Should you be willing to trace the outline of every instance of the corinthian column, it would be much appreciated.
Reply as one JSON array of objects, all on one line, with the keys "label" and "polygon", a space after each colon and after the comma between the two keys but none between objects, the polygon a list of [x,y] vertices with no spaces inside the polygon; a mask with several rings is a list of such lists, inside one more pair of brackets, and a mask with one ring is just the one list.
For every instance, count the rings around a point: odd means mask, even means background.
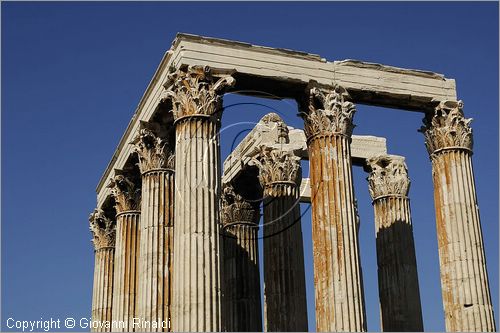
[{"label": "corinthian column", "polygon": [[310,161],[312,222],[316,312],[316,331],[366,331],[364,297],[362,287],[362,282],[353,188],[350,144],[353,127],[352,119],[355,112],[355,105],[349,101],[349,95],[345,89],[338,86],[328,91],[315,88],[309,90],[308,110],[303,113]]},{"label": "corinthian column", "polygon": [[[105,216],[104,212],[96,208],[89,218],[90,224],[90,229],[93,235],[93,243],[95,251],[94,281],[92,303],[92,320],[103,323],[107,322],[111,323],[112,317],[113,274],[115,246],[115,231],[116,226],[115,222]],[[99,325],[92,331],[106,331],[103,326]]]},{"label": "corinthian column", "polygon": [[139,226],[141,193],[131,180],[123,175],[119,174],[112,179],[110,184],[111,192],[115,200],[115,207],[117,212],[116,219],[117,223],[116,230],[115,265],[114,271],[113,294],[113,302],[112,315],[113,321],[122,321],[124,325],[113,327],[113,331],[134,331],[133,322],[135,315],[136,293],[138,280],[136,274],[138,253],[139,235],[138,224]]},{"label": "corinthian column", "polygon": [[495,326],[485,259],[479,213],[476,195],[471,155],[473,143],[472,132],[470,125],[471,119],[464,119],[461,101],[446,101],[440,103],[433,113],[428,113],[423,120],[424,124],[420,131],[424,133],[426,146],[431,158],[434,187],[434,194],[440,263],[442,292],[444,306],[446,327],[447,331],[495,331]]},{"label": "corinthian column", "polygon": [[146,322],[157,321],[160,324],[141,328],[145,331],[169,331],[170,310],[172,286],[173,233],[174,185],[174,156],[166,140],[157,135],[162,129],[152,124],[141,123],[141,128],[138,135],[132,143],[139,159],[139,166],[142,176],[142,191],[140,229],[140,256],[138,262],[138,284],[136,312],[137,316]]},{"label": "corinthian column", "polygon": [[265,331],[308,331],[305,281],[303,247],[299,198],[299,193],[301,177],[300,158],[289,152],[267,148],[263,148],[254,160],[260,169],[259,179],[264,191],[264,299]]},{"label": "corinthian column", "polygon": [[223,231],[224,269],[223,283],[225,312],[225,331],[245,331],[256,332],[262,330],[259,262],[258,253],[258,235],[259,207],[246,201],[241,195],[235,193],[231,185],[227,185],[224,189],[224,193],[222,197],[222,222],[224,227]]},{"label": "corinthian column", "polygon": [[220,158],[219,135],[223,90],[235,81],[230,77],[214,78],[209,68],[190,67],[185,70],[179,70],[169,75],[166,93],[172,100],[176,134],[176,162],[175,168],[176,202],[174,212],[176,224],[174,232],[174,252],[182,255],[174,256],[173,269],[172,330],[177,331],[219,331],[221,327],[220,260],[220,226],[219,222],[220,170]]},{"label": "corinthian column", "polygon": [[385,155],[372,158],[367,161],[369,189],[373,202],[375,217],[376,241],[378,272],[379,293],[381,316],[381,327],[383,331],[423,331],[423,326],[416,259],[415,250],[408,195],[410,184],[404,157],[392,155]]}]

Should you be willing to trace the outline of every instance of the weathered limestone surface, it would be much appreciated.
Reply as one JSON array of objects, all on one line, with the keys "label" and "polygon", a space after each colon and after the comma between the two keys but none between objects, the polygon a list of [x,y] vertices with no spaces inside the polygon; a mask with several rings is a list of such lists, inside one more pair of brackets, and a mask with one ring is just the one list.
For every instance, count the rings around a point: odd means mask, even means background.
[{"label": "weathered limestone surface", "polygon": [[312,86],[309,91],[310,97],[304,111],[305,132],[307,137],[309,150],[311,183],[312,221],[316,314],[316,331],[366,331],[365,310],[360,261],[353,188],[350,143],[353,126],[352,120],[355,110],[354,104],[348,101],[350,97],[343,88],[337,86],[328,92]]},{"label": "weathered limestone surface", "polygon": [[381,321],[381,329],[386,332],[403,331],[423,332],[423,325],[415,250],[408,195],[410,184],[404,157],[392,155],[384,155],[367,160],[369,191],[374,203],[376,240]]},{"label": "weathered limestone surface", "polygon": [[[185,65],[202,65],[217,68],[234,70],[246,77],[250,77],[254,82],[262,78],[272,78],[275,86],[281,86],[281,89],[263,84],[256,85],[252,83],[252,88],[259,86],[268,92],[280,96],[290,97],[297,89],[285,89],[285,84],[291,81],[298,85],[306,85],[311,79],[321,84],[339,84],[346,88],[350,94],[356,97],[355,103],[363,102],[379,103],[407,109],[414,105],[424,106],[433,99],[438,100],[445,98],[455,98],[455,84],[453,80],[446,79],[441,75],[432,72],[411,70],[353,60],[349,60],[329,62],[319,56],[290,50],[269,48],[231,41],[184,34],[179,34],[173,44],[170,58],[164,60],[171,60],[174,66]],[[236,90],[247,88],[246,81],[242,80],[235,86]]]},{"label": "weathered limestone surface", "polygon": [[279,148],[284,148],[280,142],[285,132],[288,138],[287,149],[294,152],[297,156],[307,157],[307,150],[306,141],[302,130],[292,128],[286,126],[278,115],[274,113],[270,113],[262,118],[256,125],[234,149],[225,160],[223,165],[224,169],[224,173],[222,179],[223,184],[229,183],[239,176],[250,163],[251,165],[253,157],[259,152],[260,147],[266,146],[271,147],[278,144]]},{"label": "weathered limestone surface", "polygon": [[176,127],[176,159],[175,166],[176,202],[174,210],[174,221],[181,221],[174,229],[174,252],[183,255],[174,256],[173,271],[172,331],[217,331],[221,330],[220,247],[220,215],[219,211],[220,183],[220,160],[219,133],[223,90],[235,81],[230,77],[214,78],[208,68],[191,67],[184,70],[179,70],[170,76],[166,86],[168,94],[172,101]]},{"label": "weathered limestone surface", "polygon": [[138,262],[138,283],[136,312],[137,316],[147,322],[157,321],[163,325],[152,325],[152,327],[141,327],[141,331],[169,331],[169,326],[162,323],[169,323],[171,309],[173,243],[174,199],[174,155],[166,140],[158,135],[162,128],[149,124],[143,124],[141,131],[134,141],[135,150],[139,158],[139,165],[142,176],[142,191],[140,229],[140,254]]},{"label": "weathered limestone surface", "polygon": [[308,327],[305,281],[303,246],[300,207],[298,193],[301,177],[300,158],[290,152],[264,147],[254,159],[260,170],[259,179],[264,191],[264,312],[264,319],[265,332],[286,331],[307,331]]},{"label": "weathered limestone surface", "polygon": [[[92,320],[102,322],[111,322],[112,318],[113,275],[114,265],[115,242],[116,222],[106,217],[103,211],[97,208],[90,216],[90,229],[93,235],[93,241],[95,252],[94,281],[92,303]],[[100,332],[107,330],[103,328],[97,327],[92,330]]]},{"label": "weathered limestone surface", "polygon": [[471,119],[464,118],[461,102],[447,101],[439,104],[433,113],[428,113],[424,119],[424,125],[421,129],[425,137],[425,141],[432,163],[436,217],[441,275],[441,283],[447,331],[495,331],[495,325],[484,252],[482,234],[471,158],[473,145],[472,130],[470,126]]},{"label": "weathered limestone surface", "polygon": [[[246,167],[252,164],[252,159],[261,147],[270,147],[290,151],[305,160],[309,159],[307,144],[307,140],[303,130],[288,126],[285,130],[276,119],[282,122],[281,118],[276,113],[276,117],[264,116],[248,134],[229,155],[223,163],[224,173],[222,177],[222,183],[225,184],[229,183],[239,176],[244,171]],[[363,166],[367,158],[387,154],[386,139],[379,137],[370,136],[352,135],[351,150],[352,164]],[[308,199],[307,197],[310,192],[307,188],[309,182],[307,178],[307,182],[301,182],[301,197],[304,202],[310,202],[310,193]],[[287,131],[288,139],[285,145],[280,141],[283,130]]]},{"label": "weathered limestone surface", "polygon": [[246,200],[240,195],[236,193],[232,187],[228,185],[224,189],[222,200],[222,210],[224,262],[223,288],[224,292],[224,331],[246,331],[253,332],[262,331],[262,324],[258,246],[258,224],[260,216],[259,206]]},{"label": "weathered limestone surface", "polygon": [[113,327],[113,331],[133,331],[133,319],[135,315],[136,295],[138,279],[136,274],[139,245],[139,230],[140,210],[141,194],[140,189],[136,188],[133,182],[123,175],[116,175],[110,185],[116,203],[115,206],[117,212],[116,219],[116,242],[115,247],[113,293],[112,315],[113,321],[121,321],[125,323],[123,327],[117,326]]},{"label": "weathered limestone surface", "polygon": [[[282,149],[282,144],[278,143],[278,136],[279,130],[275,122],[263,123],[261,120],[229,155],[224,162],[224,173],[222,179],[222,183],[228,183],[239,176],[247,166],[251,164],[252,158],[256,153],[260,147],[264,146]],[[352,135],[351,150],[352,164],[362,166],[365,164],[365,160],[371,157],[382,155],[387,153],[386,142],[385,138],[370,136]],[[286,149],[305,160],[309,160],[306,138],[303,130],[288,126],[289,140]]]},{"label": "weathered limestone surface", "polygon": [[[258,183],[252,184],[240,173],[247,172],[256,178],[257,167],[262,170],[262,151],[278,151],[291,160],[310,159],[311,179],[305,179],[299,188],[300,175],[295,181],[262,182],[265,192],[265,220],[277,220],[287,224],[300,219],[298,199],[311,202],[315,274],[316,326],[318,331],[366,331],[363,289],[358,240],[359,220],[352,185],[352,164],[361,164],[376,155],[386,154],[385,142],[376,137],[352,137],[354,102],[426,113],[423,131],[432,163],[442,287],[447,330],[491,331],[495,329],[472,166],[472,130],[463,115],[461,102],[456,102],[455,81],[436,73],[404,69],[352,60],[330,62],[316,55],[191,35],[179,34],[160,64],[97,187],[97,208],[107,211],[114,199],[116,210],[116,242],[114,257],[110,246],[96,247],[95,278],[92,317],[117,320],[128,321],[139,315],[147,319],[171,319],[175,331],[216,331],[233,327],[256,331],[260,325],[256,292],[244,289],[259,279],[243,279],[259,274],[252,267],[257,261],[257,243],[251,238],[257,233],[251,224],[226,225],[223,231],[220,222],[220,173],[219,132],[223,93],[228,92],[263,97],[297,99],[305,122],[305,131],[290,128],[270,116],[266,122],[261,122],[226,161],[223,183],[262,189]],[[407,194],[392,193],[373,196],[376,215],[382,322],[384,330],[419,330],[421,320],[416,267]],[[266,226],[265,254],[266,300],[266,330],[301,330],[307,328],[301,281],[303,277],[302,236],[294,229],[297,223],[274,236],[275,223]],[[175,171],[165,165],[163,134],[145,135],[144,122],[169,122],[174,121],[177,156]],[[222,302],[224,268],[235,271],[224,284],[239,286],[226,294],[229,303]],[[246,263],[228,262],[226,267],[220,257],[237,258],[234,249],[249,257]],[[145,193],[141,204],[140,181],[135,181],[137,152]],[[108,224],[95,216],[95,241]],[[386,165],[379,167],[370,163],[373,175],[382,170],[387,180]],[[222,234],[234,236],[233,241],[221,242]],[[111,311],[108,300],[110,287],[113,293]],[[280,302],[287,297],[300,301],[298,305],[292,301]],[[223,305],[230,317],[225,321]],[[131,323],[121,330],[133,330]],[[173,249],[182,255],[172,257]],[[177,227],[172,231],[174,217]]]},{"label": "weathered limestone surface", "polygon": [[351,60],[329,62],[318,56],[301,52],[250,45],[250,44],[183,34],[179,33],[170,50],[166,52],[159,66],[145,92],[97,188],[99,208],[110,194],[106,186],[107,179],[114,177],[114,169],[123,169],[133,149],[128,143],[138,134],[140,121],[150,121],[163,95],[164,90],[163,85],[167,79],[170,66],[178,68],[182,65],[208,65],[223,71],[236,70],[241,78],[232,89],[240,92],[259,89],[280,97],[297,97],[288,95],[301,94],[306,84],[311,80],[324,84],[337,83],[347,88],[356,102],[389,106],[420,111],[431,109],[437,101],[456,99],[455,81],[451,79],[446,79],[442,75],[423,71],[403,69]]}]

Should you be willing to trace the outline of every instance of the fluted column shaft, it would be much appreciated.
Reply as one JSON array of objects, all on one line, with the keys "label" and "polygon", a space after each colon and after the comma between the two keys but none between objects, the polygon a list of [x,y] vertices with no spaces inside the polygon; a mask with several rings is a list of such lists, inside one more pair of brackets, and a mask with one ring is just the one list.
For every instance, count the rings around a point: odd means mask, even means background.
[{"label": "fluted column shaft", "polygon": [[469,152],[460,150],[454,151],[449,150],[435,155],[432,162],[434,187],[434,194],[440,261],[442,290],[446,322],[447,331],[495,331],[495,326],[484,253],[482,236],[473,175],[471,158]]},{"label": "fluted column shaft", "polygon": [[[283,145],[279,148],[261,146],[252,161],[259,169],[259,180],[263,190],[264,206],[264,254],[264,325],[265,331],[304,331],[308,330],[304,266],[304,260],[299,197],[298,191],[302,177],[301,171],[300,158],[294,154],[292,150],[286,150],[286,144],[289,140],[288,131],[283,131],[281,139]],[[279,127],[286,129],[286,124],[276,114],[269,114],[264,117],[271,116],[275,118]]]},{"label": "fluted column shaft", "polygon": [[220,159],[218,133],[219,123],[214,118],[201,116],[194,116],[182,119],[176,125],[177,144],[176,149],[176,170],[175,174],[176,192],[175,218],[178,222],[174,231],[174,252],[183,255],[174,257],[173,266],[173,309],[172,322],[174,331],[218,331],[221,327],[220,262],[219,253],[220,249],[219,230],[219,204],[218,199],[220,192]]},{"label": "fluted column shaft", "polygon": [[434,194],[440,263],[442,292],[445,314],[446,331],[496,331],[490,293],[475,185],[471,156],[472,152],[472,131],[469,125],[471,120],[463,117],[462,102],[447,101],[440,104],[433,114],[428,114],[424,120],[424,126],[421,130],[425,135],[427,148],[431,157],[434,188]]},{"label": "fluted column shaft", "polygon": [[270,185],[264,192],[264,281],[265,331],[269,332],[280,331],[308,331],[308,326],[305,281],[303,243],[301,224],[300,206],[298,196],[297,185],[289,183],[275,183]]},{"label": "fluted column shaft", "polygon": [[131,143],[139,161],[139,168],[142,174],[142,190],[140,232],[140,256],[138,262],[138,277],[139,281],[137,295],[137,316],[146,323],[139,328],[142,331],[170,331],[172,280],[172,274],[174,210],[174,163],[173,144],[169,144],[168,126],[166,124],[141,122],[139,132]]},{"label": "fluted column shaft", "polygon": [[313,245],[316,309],[316,331],[366,331],[365,310],[357,230],[355,203],[353,188],[350,143],[353,126],[352,119],[356,108],[349,100],[349,94],[341,87],[337,86],[331,90],[313,88],[309,90],[308,112],[304,115],[305,131],[308,141],[310,164]]},{"label": "fluted column shaft", "polygon": [[234,85],[234,79],[230,76],[216,77],[209,67],[191,66],[186,68],[181,68],[170,74],[165,85],[165,96],[171,100],[175,122],[176,140],[175,182],[176,186],[176,202],[174,210],[176,225],[174,229],[174,253],[173,270],[172,331],[220,331],[222,327],[221,313],[220,220],[219,204],[220,192],[220,153],[219,140],[220,118],[222,110],[222,95],[226,87]]},{"label": "fluted column shaft", "polygon": [[104,324],[107,322],[111,323],[112,317],[112,306],[113,284],[114,264],[115,242],[115,231],[116,223],[105,217],[103,211],[96,209],[90,217],[90,228],[94,236],[93,240],[95,251],[94,280],[93,285],[92,310],[92,320],[102,323],[104,325],[96,325],[96,327],[92,327],[92,331],[107,331]]},{"label": "fluted column shaft", "polygon": [[142,177],[142,197],[140,230],[141,234],[140,255],[138,266],[138,276],[139,280],[137,300],[137,316],[147,321],[158,321],[162,324],[144,329],[144,331],[169,331],[170,310],[172,287],[173,231],[174,189],[174,177],[173,170],[167,169],[153,169],[145,172]]},{"label": "fluted column shaft", "polygon": [[224,233],[224,285],[226,310],[225,311],[226,323],[225,330],[229,331],[248,332],[262,331],[261,297],[260,294],[260,279],[257,237],[258,228],[250,225],[236,225],[227,228]]},{"label": "fluted column shaft", "polygon": [[[94,281],[92,303],[92,320],[97,321],[102,323],[107,322],[111,322],[112,318],[112,305],[113,283],[114,253],[115,252],[114,248],[103,248],[95,251],[95,256],[94,277]],[[104,328],[99,326],[92,329],[92,331],[101,332],[107,331]]]},{"label": "fluted column shaft", "polygon": [[360,267],[359,247],[355,214],[349,139],[342,136],[315,137],[309,144],[312,192],[312,225],[316,305],[316,325],[318,331],[361,331],[366,330],[364,303]]},{"label": "fluted column shaft", "polygon": [[135,317],[136,293],[138,281],[136,273],[139,244],[139,234],[138,229],[140,218],[140,211],[134,211],[130,210],[118,213],[116,217],[117,223],[114,276],[113,305],[112,315],[113,321],[122,321],[125,327],[113,327],[112,331],[125,332],[130,331],[134,331],[133,318]]},{"label": "fluted column shaft", "polygon": [[367,160],[367,165],[369,188],[373,202],[375,218],[376,241],[379,293],[382,331],[423,331],[423,325],[418,278],[413,232],[408,195],[410,184],[406,165],[402,156],[390,155],[382,155]]},{"label": "fluted column shaft", "polygon": [[135,331],[133,318],[136,316],[136,294],[138,281],[136,272],[137,270],[137,259],[139,256],[139,232],[141,195],[141,191],[130,177],[124,175],[122,171],[117,171],[109,186],[115,201],[116,217],[116,242],[115,246],[112,315],[113,320],[121,324],[112,326],[112,331]]},{"label": "fluted column shaft", "polygon": [[384,332],[405,331],[423,331],[423,326],[416,259],[410,212],[409,199],[402,197],[385,197],[374,201],[374,205],[376,228],[376,240],[378,271],[379,294],[381,314],[381,327]]},{"label": "fluted column shaft", "polygon": [[223,249],[224,273],[222,283],[224,311],[224,331],[258,331],[262,330],[259,263],[258,254],[258,231],[259,209],[234,192],[232,186],[226,185],[222,199]]},{"label": "fluted column shaft", "polygon": [[224,331],[262,331],[262,326],[259,262],[258,253],[258,220],[260,216],[258,208],[246,201],[227,187],[223,196],[222,215],[223,230],[224,270],[223,283],[225,316]]}]

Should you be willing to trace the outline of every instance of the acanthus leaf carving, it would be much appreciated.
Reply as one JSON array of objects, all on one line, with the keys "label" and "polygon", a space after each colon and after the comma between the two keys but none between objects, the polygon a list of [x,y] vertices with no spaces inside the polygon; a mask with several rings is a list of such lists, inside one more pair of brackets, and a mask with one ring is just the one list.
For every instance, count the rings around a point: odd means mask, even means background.
[{"label": "acanthus leaf carving", "polygon": [[425,135],[425,145],[430,155],[440,150],[450,148],[462,148],[471,151],[473,147],[473,132],[470,126],[473,118],[465,118],[463,112],[463,101],[443,101],[435,108],[434,112],[426,114],[423,120],[423,126],[418,130]]},{"label": "acanthus leaf carving", "polygon": [[258,224],[259,214],[255,207],[250,202],[246,200],[239,194],[235,193],[234,188],[228,184],[223,187],[222,202],[222,208],[221,212],[222,216],[222,220],[224,225],[233,224],[237,224],[241,223],[246,224]]},{"label": "acanthus leaf carving", "polygon": [[151,125],[146,123],[141,123],[141,127],[138,134],[131,143],[134,145],[134,151],[137,155],[139,160],[139,168],[142,173],[155,169],[162,169],[164,168],[173,170],[175,167],[175,156],[167,140],[167,139],[160,137]]},{"label": "acanthus leaf carving", "polygon": [[330,135],[334,134],[343,135],[347,137],[351,137],[354,128],[353,119],[356,109],[354,103],[350,102],[350,97],[346,89],[336,84],[332,89],[326,90],[316,87],[308,87],[309,98],[306,104],[307,112],[300,112],[305,124],[304,129],[307,138],[309,139],[318,135]]},{"label": "acanthus leaf carving", "polygon": [[274,187],[283,187],[283,189],[275,189],[279,192],[286,195],[293,195],[296,188],[300,185],[301,179],[301,170],[300,157],[296,156],[293,152],[276,149],[269,147],[264,146],[260,147],[258,152],[252,159],[253,163],[259,168],[259,180],[266,193],[273,194]]},{"label": "acanthus leaf carving", "polygon": [[368,181],[370,194],[373,200],[385,196],[395,196],[406,197],[408,194],[410,186],[410,181],[404,157],[392,155],[384,155],[373,157],[367,160],[367,168],[369,172]]},{"label": "acanthus leaf carving", "polygon": [[228,75],[221,77],[214,76],[210,67],[206,66],[190,66],[185,69],[177,69],[168,75],[167,81],[164,85],[165,89],[165,97],[171,98],[173,111],[174,119],[178,119],[185,116],[198,115],[205,115],[210,116],[218,114],[222,109],[222,94],[229,88],[235,85],[235,80],[232,76]]},{"label": "acanthus leaf carving", "polygon": [[100,209],[95,209],[90,215],[89,219],[90,225],[90,230],[93,236],[93,241],[94,247],[96,251],[100,249],[110,247],[115,247],[116,223],[105,215],[104,211]]},{"label": "acanthus leaf carving", "polygon": [[136,187],[136,185],[128,178],[124,175],[118,174],[110,179],[110,184],[107,186],[111,189],[111,193],[115,200],[115,207],[118,214],[122,212],[129,211],[140,210],[141,198],[141,189]]}]

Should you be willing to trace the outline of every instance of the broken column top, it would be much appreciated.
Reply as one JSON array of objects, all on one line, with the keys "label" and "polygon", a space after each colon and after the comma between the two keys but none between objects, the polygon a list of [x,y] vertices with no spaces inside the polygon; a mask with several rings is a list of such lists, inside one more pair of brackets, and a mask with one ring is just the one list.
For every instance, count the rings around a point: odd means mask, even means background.
[{"label": "broken column top", "polygon": [[[246,167],[250,165],[252,159],[261,147],[269,147],[292,152],[303,159],[308,160],[308,153],[305,134],[303,130],[284,125],[285,124],[279,115],[272,113],[264,116],[224,161],[222,183],[229,183],[241,173]],[[363,166],[366,159],[387,154],[386,139],[381,137],[352,135],[351,152],[353,164]],[[287,134],[287,140],[283,142],[283,126],[286,126]]]}]

